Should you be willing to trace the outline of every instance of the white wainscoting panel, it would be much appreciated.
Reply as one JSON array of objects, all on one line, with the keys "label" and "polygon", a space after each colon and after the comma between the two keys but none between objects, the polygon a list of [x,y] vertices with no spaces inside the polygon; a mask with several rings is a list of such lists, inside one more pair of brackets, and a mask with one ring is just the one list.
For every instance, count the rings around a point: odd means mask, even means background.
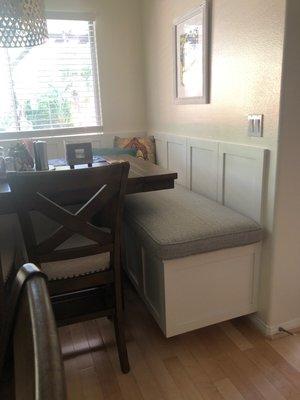
[{"label": "white wainscoting panel", "polygon": [[187,144],[187,185],[192,191],[216,201],[218,200],[218,155],[219,143],[215,141],[197,139],[195,138],[189,138]]},{"label": "white wainscoting panel", "polygon": [[206,139],[202,139],[159,133],[154,135],[156,140],[158,164],[171,170],[178,172],[178,183],[189,188],[193,191],[211,199],[219,202],[261,223],[263,219],[262,213],[264,198],[265,174],[267,169],[266,156],[268,150],[258,147]]},{"label": "white wainscoting panel", "polygon": [[218,200],[223,204],[251,218],[260,223],[262,222],[263,196],[264,192],[265,158],[267,150],[255,147],[226,143],[219,143],[219,155]]},{"label": "white wainscoting panel", "polygon": [[168,142],[168,149],[167,147],[168,155],[168,169],[173,170],[178,172],[178,176],[177,183],[181,185],[186,186],[186,175],[187,171],[186,166],[186,147],[182,144],[175,142]]},{"label": "white wainscoting panel", "polygon": [[183,333],[251,313],[257,311],[257,304],[261,246],[260,243],[246,246],[227,249],[170,260],[164,261],[165,317],[165,335],[169,337]]},{"label": "white wainscoting panel", "polygon": [[187,156],[186,152],[187,144],[187,138],[182,136],[161,134],[154,135],[156,142],[156,146],[158,150],[158,164],[164,167],[177,172],[178,174],[178,178],[176,182],[181,185],[187,186]]},{"label": "white wainscoting panel", "polygon": [[168,149],[167,142],[163,140],[157,138],[156,140],[155,138],[156,150],[156,158],[157,164],[165,168],[168,168]]}]

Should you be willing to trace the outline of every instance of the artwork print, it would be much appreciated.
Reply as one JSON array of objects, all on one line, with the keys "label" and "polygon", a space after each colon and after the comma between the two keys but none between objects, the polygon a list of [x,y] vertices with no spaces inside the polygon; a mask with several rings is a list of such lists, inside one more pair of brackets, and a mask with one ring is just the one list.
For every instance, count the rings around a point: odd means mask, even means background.
[{"label": "artwork print", "polygon": [[207,55],[207,13],[205,2],[201,7],[184,17],[175,22],[175,33],[176,65],[175,94],[176,100],[190,103],[194,102],[207,103]]}]

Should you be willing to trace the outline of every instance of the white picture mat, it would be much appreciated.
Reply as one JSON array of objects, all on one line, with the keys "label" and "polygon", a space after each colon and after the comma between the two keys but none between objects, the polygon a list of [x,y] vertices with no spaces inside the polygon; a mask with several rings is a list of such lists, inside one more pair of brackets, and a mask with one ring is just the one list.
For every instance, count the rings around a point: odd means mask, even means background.
[{"label": "white picture mat", "polygon": [[176,104],[195,104],[199,103],[205,104],[209,102],[209,2],[206,0],[198,7],[182,17],[175,20],[173,26],[174,60],[174,96]]},{"label": "white picture mat", "polygon": [[183,22],[177,25],[176,31],[177,35],[177,88],[178,98],[195,97],[202,97],[204,92],[203,81],[203,74],[199,73],[203,68],[203,17],[204,19],[203,9],[201,9],[198,14]]}]

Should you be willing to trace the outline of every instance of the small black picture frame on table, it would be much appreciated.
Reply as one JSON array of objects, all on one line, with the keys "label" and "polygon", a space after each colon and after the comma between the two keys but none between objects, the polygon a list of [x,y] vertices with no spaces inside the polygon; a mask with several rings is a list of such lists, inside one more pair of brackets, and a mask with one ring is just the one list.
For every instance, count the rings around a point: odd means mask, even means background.
[{"label": "small black picture frame on table", "polygon": [[74,143],[70,144],[66,144],[66,156],[67,164],[71,167],[69,168],[74,169],[76,164],[77,165],[82,165],[87,163],[88,167],[92,167],[93,161],[92,144],[90,143]]}]

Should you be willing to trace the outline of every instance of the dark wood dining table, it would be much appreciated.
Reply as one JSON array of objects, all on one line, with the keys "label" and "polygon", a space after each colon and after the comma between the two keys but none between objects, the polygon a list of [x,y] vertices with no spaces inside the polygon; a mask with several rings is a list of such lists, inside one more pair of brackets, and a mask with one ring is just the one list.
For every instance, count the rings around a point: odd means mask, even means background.
[{"label": "dark wood dining table", "polygon": [[[147,161],[128,155],[105,157],[105,161],[93,164],[95,166],[107,165],[115,161],[128,161],[130,164],[130,169],[126,193],[129,194],[168,189],[174,188],[174,183],[177,178],[177,173],[173,172]],[[0,184],[0,215],[13,213],[15,212],[10,188],[8,183],[3,180]],[[74,194],[74,204],[85,200],[83,193]],[[69,166],[61,166],[50,172],[55,174],[56,170],[69,169]],[[83,168],[81,166],[77,168]]]}]

